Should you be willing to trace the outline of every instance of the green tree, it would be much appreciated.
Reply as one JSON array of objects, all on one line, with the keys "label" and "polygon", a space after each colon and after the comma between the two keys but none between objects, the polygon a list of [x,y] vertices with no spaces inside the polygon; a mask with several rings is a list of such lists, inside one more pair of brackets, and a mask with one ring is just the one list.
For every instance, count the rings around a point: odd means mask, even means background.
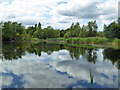
[{"label": "green tree", "polygon": [[111,24],[107,26],[108,25],[104,25],[104,34],[106,38],[114,39],[115,38],[119,38],[120,40],[120,27],[119,18],[116,23],[115,21],[111,23]]},{"label": "green tree", "polygon": [[64,37],[65,33],[70,29],[65,29],[67,30],[60,30],[60,37]]},{"label": "green tree", "polygon": [[48,38],[48,32],[47,28],[44,28],[43,31],[43,37],[44,39]]},{"label": "green tree", "polygon": [[69,31],[65,33],[64,38],[68,38],[71,37],[70,31]]},{"label": "green tree", "polygon": [[2,31],[2,38],[5,40],[12,40],[13,38],[13,32],[14,34],[11,23],[9,20],[8,22],[4,22],[3,28]]},{"label": "green tree", "polygon": [[73,22],[69,29],[69,33],[70,35],[68,36],[72,37],[74,34],[74,24]]},{"label": "green tree", "polygon": [[103,31],[99,31],[98,33],[97,31],[97,36],[102,37],[104,37],[104,32]]},{"label": "green tree", "polygon": [[34,36],[33,37],[41,39],[43,38],[43,32],[41,27],[41,23],[39,21],[37,29],[34,33]]},{"label": "green tree", "polygon": [[4,22],[3,26],[1,27],[3,27],[2,30],[2,39],[5,40],[11,41],[12,40],[23,40],[26,33],[26,29],[25,28],[21,23],[13,22],[7,21],[9,22]]},{"label": "green tree", "polygon": [[83,38],[86,37],[87,37],[87,27],[83,25],[79,33],[79,37]]},{"label": "green tree", "polygon": [[96,36],[98,27],[96,21],[97,20],[88,22],[88,37],[91,37]]},{"label": "green tree", "polygon": [[74,25],[74,36],[77,37],[79,36],[79,31],[80,33],[81,28],[78,22]]}]

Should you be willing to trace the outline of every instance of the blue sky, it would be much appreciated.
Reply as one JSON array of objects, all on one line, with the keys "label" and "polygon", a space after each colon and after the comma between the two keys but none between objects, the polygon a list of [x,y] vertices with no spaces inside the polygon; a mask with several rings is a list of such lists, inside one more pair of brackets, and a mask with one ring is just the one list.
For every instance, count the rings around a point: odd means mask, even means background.
[{"label": "blue sky", "polygon": [[50,25],[54,28],[57,29],[63,29],[68,28],[71,24],[73,22],[79,22],[82,27],[83,24],[87,25],[87,22],[93,20],[97,20],[97,22],[99,26],[99,31],[103,30],[103,26],[104,24],[108,24],[117,19],[118,11],[118,1],[120,0],[100,0],[102,1],[94,0],[84,0],[84,3],[83,0],[48,0],[50,1],[42,0],[1,0],[0,3],[0,21],[9,21],[7,20],[20,22],[24,25],[28,27],[28,26],[33,25],[39,22],[41,22],[42,26],[42,28],[46,27]]},{"label": "blue sky", "polygon": [[57,3],[57,5],[66,4],[68,3],[66,2],[61,2]]}]

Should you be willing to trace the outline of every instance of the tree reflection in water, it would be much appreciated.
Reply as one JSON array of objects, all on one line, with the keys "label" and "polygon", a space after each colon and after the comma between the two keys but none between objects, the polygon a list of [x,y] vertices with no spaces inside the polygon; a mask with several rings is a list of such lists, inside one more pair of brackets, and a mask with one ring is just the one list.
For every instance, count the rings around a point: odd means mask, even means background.
[{"label": "tree reflection in water", "polygon": [[[13,43],[7,42],[3,42],[2,47],[2,54],[4,59],[7,60],[17,59],[20,58],[26,54],[26,52],[30,53],[32,53],[30,54],[35,53],[35,55],[41,56],[41,52],[45,52],[49,55],[51,55],[54,51],[58,51],[64,49],[68,50],[69,51],[69,55],[70,55],[72,59],[79,60],[80,60],[80,54],[82,57],[85,56],[87,58],[88,62],[93,63],[95,64],[97,59],[97,51],[98,49],[91,47],[93,48],[77,47],[76,47],[68,45],[60,44],[44,43],[39,43],[23,42],[17,42]],[[119,63],[120,65],[119,59],[120,61],[120,49],[108,48],[106,50],[105,48],[103,52],[104,60],[110,60],[113,64],[118,63],[117,65],[120,69],[120,67]]]},{"label": "tree reflection in water", "polygon": [[108,48],[106,50],[105,48],[103,52],[104,58],[105,61],[106,59],[111,61],[113,64],[117,63],[117,66],[120,70],[120,49]]}]

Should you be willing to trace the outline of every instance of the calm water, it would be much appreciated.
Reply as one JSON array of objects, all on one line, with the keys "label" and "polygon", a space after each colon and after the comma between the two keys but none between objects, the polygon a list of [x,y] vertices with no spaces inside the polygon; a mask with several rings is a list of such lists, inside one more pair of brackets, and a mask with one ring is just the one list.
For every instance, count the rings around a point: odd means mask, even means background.
[{"label": "calm water", "polygon": [[61,44],[41,43],[37,44],[21,42],[18,43],[3,43],[2,47],[3,59],[0,61],[2,68],[0,68],[0,73],[2,81],[2,83],[0,79],[0,85],[2,85],[1,88],[93,88],[118,88],[118,61],[120,58],[120,49],[108,48],[93,48],[89,46],[89,48],[81,47],[80,48]]}]

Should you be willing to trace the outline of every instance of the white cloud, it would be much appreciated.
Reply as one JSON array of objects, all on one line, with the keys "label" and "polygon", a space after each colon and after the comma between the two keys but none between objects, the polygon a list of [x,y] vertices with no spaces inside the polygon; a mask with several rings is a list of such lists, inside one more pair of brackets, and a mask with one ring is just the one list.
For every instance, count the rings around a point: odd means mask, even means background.
[{"label": "white cloud", "polygon": [[[108,24],[114,20],[117,19],[117,11],[118,1],[120,0],[104,0],[100,1],[96,0],[89,1],[91,0],[84,0],[84,2],[81,0],[48,0],[50,1],[42,0],[6,0],[2,0],[0,4],[0,21],[9,21],[7,20],[14,21],[18,21],[24,24],[25,25],[33,25],[39,22],[41,22],[43,27],[45,27],[49,25],[53,26],[55,28],[66,28],[70,26],[72,22],[79,22],[82,24],[87,24],[83,22],[85,21],[83,20],[93,19],[97,19],[99,24],[100,24],[100,29],[102,29],[101,26],[103,26],[104,22],[106,24]],[[62,3],[62,2],[66,2],[67,3]],[[60,3],[62,4],[59,4]]]}]

